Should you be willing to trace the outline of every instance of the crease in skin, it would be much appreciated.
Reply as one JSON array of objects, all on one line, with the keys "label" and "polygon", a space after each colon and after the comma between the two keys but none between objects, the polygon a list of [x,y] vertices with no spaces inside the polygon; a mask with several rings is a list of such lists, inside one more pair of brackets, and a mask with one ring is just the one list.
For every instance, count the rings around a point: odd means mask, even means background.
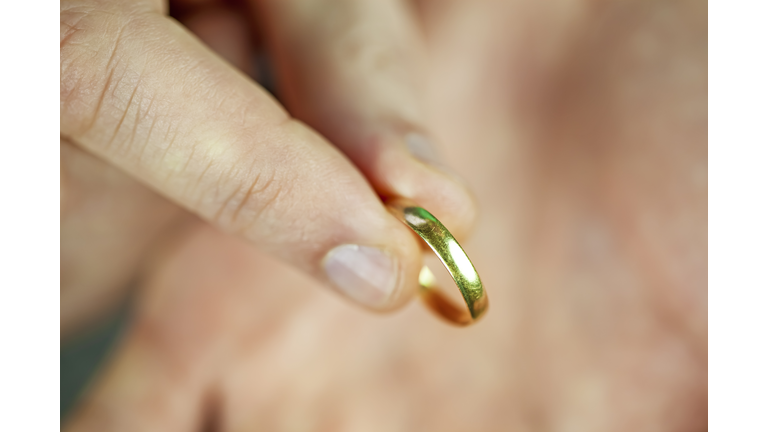
[{"label": "crease in skin", "polygon": [[[190,183],[182,192],[185,196],[188,192],[188,188],[194,186],[195,188],[199,188],[201,184],[205,177],[205,175],[212,166],[214,165],[215,161],[214,159],[211,159],[205,167],[199,174],[194,182],[190,182]],[[194,151],[196,147],[193,147],[193,150],[184,167],[183,170],[185,170],[192,159],[194,155]]]},{"label": "crease in skin", "polygon": [[[155,127],[157,123],[159,116],[152,116],[150,125],[146,135],[145,143],[142,146],[139,152],[138,160],[139,164],[143,163],[144,156],[148,146],[151,142],[152,135]],[[154,103],[155,98],[150,98],[150,102],[143,117],[146,118],[150,117],[151,110]],[[137,111],[136,119],[134,124],[138,125],[141,116],[139,111]],[[134,128],[134,133],[135,135],[136,126]]]},{"label": "crease in skin", "polygon": [[71,38],[84,29],[78,26],[88,13],[86,12],[81,12],[77,18],[72,22],[68,22],[64,19],[69,11],[61,11],[60,16],[60,26],[64,26],[67,28],[60,37],[60,49],[69,43]]},{"label": "crease in skin", "polygon": [[[242,200],[240,204],[232,215],[231,222],[234,225],[239,215],[246,206],[249,201],[258,201],[255,197],[261,196],[273,183],[275,179],[275,175],[270,175],[261,187],[254,189],[262,173],[258,173],[257,178]],[[261,218],[262,213],[276,202],[283,192],[283,188],[278,187],[273,194],[265,199],[259,204],[256,213],[247,218],[248,223],[237,231],[242,234],[247,233]]]},{"label": "crease in skin", "polygon": [[[138,94],[138,99],[134,104],[133,100],[137,98],[133,95],[129,101],[129,107],[126,111],[125,117],[133,107],[135,112],[133,116],[135,121],[131,122],[130,136],[125,139],[122,147],[125,149],[123,154],[128,154],[132,148],[137,146],[136,139],[137,130],[142,126],[138,121],[141,117],[141,106],[144,100],[143,92]],[[147,146],[142,146],[139,151],[138,155],[136,155],[136,163],[141,167],[141,157]],[[137,89],[141,82],[141,77],[142,73],[139,77],[136,87]]]},{"label": "crease in skin", "polygon": [[[113,64],[116,57],[118,49],[124,33],[125,29],[127,23],[122,23],[125,25],[121,25],[111,50],[110,56],[106,64],[105,68],[109,71],[107,77],[106,81],[103,85],[102,93],[97,100],[96,106],[89,124],[81,131],[81,135],[85,134],[89,131],[93,129],[98,120],[108,91],[112,88],[113,98],[114,96],[114,91],[119,86],[115,85],[113,86],[114,73],[117,67],[118,66]],[[115,133],[116,135],[119,130],[122,120],[116,129]]]},{"label": "crease in skin", "polygon": [[[122,116],[115,127],[115,131],[110,139],[107,141],[106,148],[110,149],[119,135],[126,117],[128,117],[128,114],[134,106],[133,104],[133,100],[136,96],[136,94],[141,86],[141,81],[143,74],[143,70],[139,75],[132,87],[131,94],[128,98],[128,101],[125,105]],[[131,140],[125,140],[123,147],[130,148],[132,143]],[[132,129],[135,131],[139,124],[134,124]],[[115,85],[115,90],[120,86]],[[117,82],[122,82],[122,78],[121,80]]]},{"label": "crease in skin", "polygon": [[173,134],[169,139],[165,138],[165,148],[162,153],[157,164],[158,166],[166,168],[167,174],[163,180],[163,184],[168,184],[174,176],[178,176],[186,173],[189,166],[194,159],[199,144],[193,142],[182,148],[189,149],[185,158],[181,151],[171,151],[179,141],[179,127],[174,127],[170,125],[169,130],[173,129]]},{"label": "crease in skin", "polygon": [[235,198],[241,191],[241,187],[237,187],[233,188],[233,191],[224,199],[223,203],[219,206],[219,210],[217,210],[215,214],[210,219],[216,223],[221,223],[221,217],[224,211],[229,207],[229,203],[233,202]]},{"label": "crease in skin", "polygon": [[[254,193],[254,190],[259,181],[261,177],[261,173],[259,171],[256,175],[253,181],[248,189],[245,193],[245,197],[242,199],[237,207],[234,211],[231,217],[231,222],[234,222],[237,218],[238,215],[242,210],[245,205]],[[270,185],[274,178],[272,175],[263,187],[260,188],[255,192],[260,193]],[[224,208],[222,206],[222,211]]]},{"label": "crease in skin", "polygon": [[[166,159],[169,152],[176,142],[178,138],[179,128],[174,126],[173,122],[168,122],[168,127],[164,136],[163,140],[166,144],[165,148],[159,158],[160,164],[162,165],[166,163]],[[184,166],[185,169],[194,154],[195,146],[191,146],[192,148],[190,154],[190,156]],[[172,172],[170,169],[163,183],[167,183]],[[173,136],[169,138],[173,130]]]}]

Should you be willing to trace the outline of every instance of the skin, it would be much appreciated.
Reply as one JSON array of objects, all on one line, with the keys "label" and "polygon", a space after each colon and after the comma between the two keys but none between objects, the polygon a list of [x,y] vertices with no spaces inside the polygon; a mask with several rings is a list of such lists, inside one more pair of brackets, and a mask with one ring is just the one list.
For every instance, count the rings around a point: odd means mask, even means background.
[{"label": "skin", "polygon": [[[123,280],[111,279],[113,289],[82,289],[80,300],[67,303],[62,290],[62,331],[76,317],[95,316],[110,303],[92,300],[96,294],[115,300],[131,276],[137,280],[135,315],[129,331],[65,430],[263,430],[404,431],[408,430],[635,431],[701,431],[707,429],[707,11],[702,2],[433,2],[416,3],[415,13],[424,36],[423,122],[441,144],[443,163],[462,175],[476,195],[480,212],[475,231],[462,243],[482,276],[490,297],[490,312],[475,326],[459,330],[440,321],[416,302],[391,315],[371,314],[319,286],[319,281],[252,241],[228,234],[181,209],[77,147],[71,153],[102,179],[76,202],[98,202],[103,207],[71,205],[73,226],[81,214],[115,223],[110,236],[134,247],[137,264],[121,259]],[[207,10],[187,7],[179,17],[207,43],[236,65],[247,58],[249,22],[226,9]],[[310,124],[329,125],[309,106],[291,108],[291,99],[314,75],[285,90],[287,105]],[[116,191],[137,210],[135,219],[118,224],[119,202],[94,198]],[[350,156],[378,191],[383,183],[360,159]],[[83,234],[78,251],[84,256],[102,241]],[[345,100],[339,112],[354,113]],[[144,236],[122,234],[127,226]],[[62,217],[62,247],[67,229]]]},{"label": "skin", "polygon": [[[407,151],[408,134],[429,135],[419,103],[417,80],[404,79],[419,76],[419,67],[379,67],[380,58],[393,65],[408,64],[395,59],[419,58],[406,39],[389,38],[402,27],[414,26],[403,5],[373,1],[355,8],[340,3],[347,20],[376,20],[382,13],[391,18],[380,28],[333,35],[318,41],[315,35],[328,26],[327,20],[308,21],[306,1],[264,2],[252,6],[273,19],[281,31],[267,31],[269,41],[291,40],[291,47],[274,47],[277,67],[289,69],[299,62],[304,73],[286,73],[285,91],[308,101],[303,123],[292,116],[266,91],[207,47],[177,21],[164,15],[166,5],[158,0],[116,1],[76,0],[61,2],[60,117],[62,144],[79,148],[118,169],[171,202],[228,233],[245,238],[264,251],[327,283],[331,282],[323,267],[330,250],[347,243],[379,250],[391,263],[389,294],[364,306],[383,311],[402,305],[414,295],[421,258],[415,237],[383,207],[380,197],[398,196],[416,199],[434,208],[460,234],[471,226],[476,211],[468,189],[438,169],[419,160]],[[65,272],[73,276],[63,290],[99,290],[105,280],[90,280],[89,261],[75,257]],[[76,211],[89,211],[65,201],[91,185],[65,185],[63,219],[77,220]],[[322,62],[341,42],[355,46],[375,47],[377,54],[372,58],[360,50],[334,56],[332,62]],[[150,230],[137,228],[125,237],[147,237]],[[330,124],[315,114],[321,111],[342,121]],[[334,80],[338,85],[316,97],[319,88]],[[325,82],[304,77],[322,71]],[[124,217],[143,218],[140,207]],[[144,255],[141,248],[134,248],[134,262]],[[113,247],[120,255],[125,248],[117,241]],[[98,188],[101,179],[96,175],[91,181]],[[163,231],[162,219],[152,229]],[[328,55],[310,56],[318,50]],[[115,279],[124,274],[115,270]]]}]

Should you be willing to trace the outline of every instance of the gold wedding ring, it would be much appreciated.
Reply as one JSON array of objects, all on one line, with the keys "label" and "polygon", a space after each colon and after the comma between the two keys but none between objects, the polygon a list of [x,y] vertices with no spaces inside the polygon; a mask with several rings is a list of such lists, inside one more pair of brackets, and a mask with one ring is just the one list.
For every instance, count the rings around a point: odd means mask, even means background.
[{"label": "gold wedding ring", "polygon": [[449,272],[460,291],[466,303],[466,308],[458,306],[444,295],[435,285],[435,277],[427,266],[423,267],[419,276],[419,281],[421,288],[421,296],[425,303],[435,312],[452,323],[463,326],[471,324],[478,320],[486,311],[488,307],[488,300],[479,275],[464,250],[445,226],[430,213],[410,200],[402,198],[396,198],[386,202],[390,212],[419,236],[427,246],[433,250]]}]

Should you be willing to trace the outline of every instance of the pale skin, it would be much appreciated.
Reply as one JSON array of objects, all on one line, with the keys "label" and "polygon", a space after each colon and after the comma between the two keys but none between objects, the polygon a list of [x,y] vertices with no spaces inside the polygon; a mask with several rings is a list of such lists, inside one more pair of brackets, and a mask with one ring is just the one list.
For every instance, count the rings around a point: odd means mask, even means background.
[{"label": "pale skin", "polygon": [[[701,431],[707,428],[707,111],[707,12],[702,2],[434,2],[400,10],[417,31],[386,38],[423,51],[397,57],[414,76],[401,71],[354,82],[349,63],[331,64],[323,50],[340,42],[324,32],[326,18],[260,6],[276,28],[260,31],[275,52],[288,111],[322,134],[328,141],[288,122],[290,131],[268,129],[286,119],[273,100],[227,93],[253,111],[248,121],[189,106],[201,99],[231,113],[239,109],[213,91],[169,107],[200,134],[216,131],[270,145],[261,134],[305,149],[328,164],[294,166],[305,159],[272,160],[266,148],[264,169],[302,173],[289,178],[300,185],[248,224],[235,226],[195,198],[206,188],[206,173],[193,185],[165,180],[167,167],[139,148],[134,155],[130,128],[121,146],[102,144],[93,129],[76,138],[62,116],[62,333],[67,334],[108,312],[131,280],[138,281],[133,325],[64,429],[168,431],[220,430],[441,431]],[[375,314],[332,292],[318,267],[319,257],[337,240],[333,230],[355,230],[355,241],[395,250],[406,280],[420,268],[418,246],[410,233],[387,216],[376,196],[407,192],[457,232],[483,278],[490,297],[490,310],[479,324],[461,330],[439,321],[417,301],[392,314]],[[231,9],[217,8],[178,16],[186,26],[236,67],[249,71],[252,25]],[[466,188],[433,167],[411,159],[387,163],[389,147],[356,138],[401,133],[382,118],[394,118],[434,138],[444,163],[463,177],[477,198],[477,216]],[[278,228],[283,223],[295,226],[303,204],[321,207],[306,232],[319,235],[306,246]],[[351,16],[380,24],[361,26],[382,32],[383,11],[361,8]],[[406,304],[415,291],[409,284],[383,310]],[[253,90],[244,78],[215,71],[222,81]],[[336,214],[338,188],[357,203]],[[175,143],[206,146],[205,137],[191,135]],[[335,190],[312,187],[317,174],[333,183]],[[306,40],[290,32],[297,27],[312,34]],[[146,148],[164,145],[165,131]],[[175,74],[160,90],[184,79]],[[123,122],[142,117],[131,110]]]}]

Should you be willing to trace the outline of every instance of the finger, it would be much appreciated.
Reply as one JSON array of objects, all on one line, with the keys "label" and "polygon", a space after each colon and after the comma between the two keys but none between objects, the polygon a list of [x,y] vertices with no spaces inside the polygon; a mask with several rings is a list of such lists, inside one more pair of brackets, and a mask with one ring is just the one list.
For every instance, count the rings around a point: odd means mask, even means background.
[{"label": "finger", "polygon": [[189,364],[174,364],[161,355],[166,351],[134,332],[128,338],[124,346],[117,352],[114,360],[71,418],[66,423],[64,430],[68,432],[100,432],[104,431],[121,432],[145,431],[150,432],[184,432],[196,430],[196,425],[200,420],[205,386],[201,375],[190,369]]},{"label": "finger", "polygon": [[259,1],[264,22],[266,43],[275,60],[276,75],[281,78],[280,90],[291,113],[317,130],[348,155],[363,172],[381,195],[408,197],[427,208],[458,236],[469,231],[475,216],[475,204],[467,189],[440,166],[421,104],[422,63],[425,59],[422,41],[413,17],[403,2],[372,0],[290,0],[270,1]]},{"label": "finger", "polygon": [[372,308],[385,309],[401,303],[415,292],[420,259],[417,243],[405,227],[387,213],[369,185],[349,161],[315,132],[293,119],[262,89],[209,51],[176,22],[160,15],[150,4],[115,2],[108,11],[62,6],[61,73],[61,134],[130,174],[225,231],[238,234],[258,244],[264,250],[333,285],[349,297]]},{"label": "finger", "polygon": [[254,53],[249,26],[245,16],[241,12],[221,4],[214,4],[203,7],[188,15],[179,18],[180,22],[192,32],[210,48],[234,66],[252,77],[252,57]]}]

